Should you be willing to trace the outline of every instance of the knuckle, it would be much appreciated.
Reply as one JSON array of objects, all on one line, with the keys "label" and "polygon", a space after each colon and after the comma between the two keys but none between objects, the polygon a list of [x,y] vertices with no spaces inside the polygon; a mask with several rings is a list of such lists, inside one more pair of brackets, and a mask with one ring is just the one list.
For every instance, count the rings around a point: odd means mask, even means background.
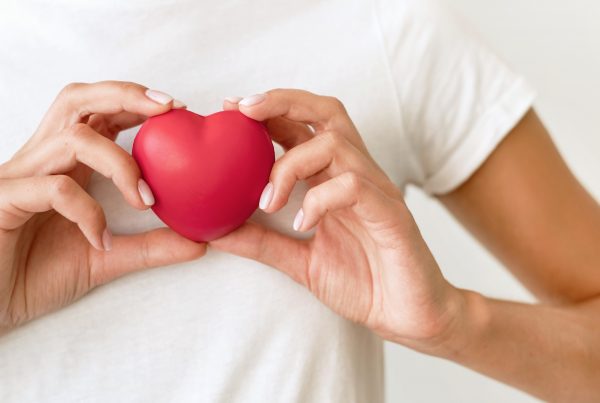
[{"label": "knuckle", "polygon": [[61,131],[61,136],[56,137],[56,141],[61,142],[61,146],[64,157],[71,161],[76,161],[76,150],[79,144],[85,141],[85,139],[89,134],[89,128],[86,124],[82,123],[77,123]]},{"label": "knuckle", "polygon": [[334,113],[346,113],[346,109],[342,101],[335,97],[329,96],[327,97],[326,97],[330,110]]},{"label": "knuckle", "polygon": [[286,92],[287,90],[287,89],[279,87],[276,87],[266,92],[267,95],[271,94],[275,95],[279,95]]},{"label": "knuckle", "polygon": [[89,128],[86,124],[79,122],[70,127],[65,131],[67,136],[67,137],[71,137],[78,138],[85,137],[89,132]]},{"label": "knuckle", "polygon": [[306,211],[312,211],[316,209],[320,204],[320,197],[319,192],[315,188],[312,188],[306,193],[303,205]]},{"label": "knuckle", "polygon": [[132,173],[139,176],[140,172],[139,168],[137,164],[137,163],[132,156],[125,152],[120,153],[123,157],[123,162],[126,172]]},{"label": "knuckle", "polygon": [[340,176],[341,184],[352,193],[359,192],[363,186],[363,180],[359,175],[354,172],[346,172]]},{"label": "knuckle", "polygon": [[283,166],[284,162],[283,160],[285,156],[275,162],[271,170],[270,178],[274,181],[278,180],[280,178],[283,171]]},{"label": "knuckle", "polygon": [[271,180],[278,182],[284,182],[288,180],[293,174],[293,170],[291,164],[291,152],[289,152],[278,160],[274,165],[272,169],[271,176]]},{"label": "knuckle", "polygon": [[55,197],[63,197],[71,195],[73,193],[75,186],[77,186],[73,179],[68,176],[64,175],[56,175],[52,177],[51,176],[50,189],[51,194]]},{"label": "knuckle", "polygon": [[114,157],[114,167],[113,171],[117,173],[120,172],[124,173],[125,175],[138,174],[139,170],[138,166],[133,157],[123,150],[116,146],[112,148],[112,153]]},{"label": "knuckle", "polygon": [[82,87],[86,85],[86,84],[78,82],[73,82],[68,84],[63,87],[59,94],[59,97],[64,98],[69,98],[75,93],[79,91]]},{"label": "knuckle", "polygon": [[137,187],[137,181],[140,177],[141,173],[137,164],[132,157],[127,155],[123,155],[119,164],[117,164],[121,167],[114,171],[117,175],[121,173],[124,179],[123,180],[135,182]]},{"label": "knuckle", "polygon": [[125,92],[131,92],[139,90],[141,87],[140,85],[132,82],[124,81],[118,81],[113,83],[122,91]]},{"label": "knuckle", "polygon": [[89,115],[89,111],[82,109],[80,105],[77,104],[78,95],[84,87],[90,85],[85,83],[75,82],[66,85],[61,91],[58,96],[58,100],[69,109],[72,109],[76,112],[80,119],[85,117]]},{"label": "knuckle", "polygon": [[323,139],[326,143],[326,145],[331,153],[334,153],[344,146],[344,144],[346,141],[345,137],[337,131],[329,131],[323,134]]}]

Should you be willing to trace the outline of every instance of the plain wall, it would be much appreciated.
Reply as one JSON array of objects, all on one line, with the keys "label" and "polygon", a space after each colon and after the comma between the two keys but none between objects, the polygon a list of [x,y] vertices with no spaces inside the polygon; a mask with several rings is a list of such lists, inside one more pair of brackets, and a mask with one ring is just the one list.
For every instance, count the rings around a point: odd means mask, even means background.
[{"label": "plain wall", "polygon": [[[539,93],[535,107],[547,126],[566,161],[581,181],[596,198],[600,200],[600,53],[600,2],[591,0],[444,0],[471,24],[489,46],[500,54],[515,69],[525,75]],[[488,378],[449,362],[418,354],[399,346],[388,343],[386,347],[386,393],[388,402],[503,402],[536,402],[533,398]],[[444,211],[440,204],[413,189],[408,196],[408,203],[447,278],[455,285],[476,290],[490,296],[523,301],[532,301],[531,297],[495,259],[491,256]]]}]

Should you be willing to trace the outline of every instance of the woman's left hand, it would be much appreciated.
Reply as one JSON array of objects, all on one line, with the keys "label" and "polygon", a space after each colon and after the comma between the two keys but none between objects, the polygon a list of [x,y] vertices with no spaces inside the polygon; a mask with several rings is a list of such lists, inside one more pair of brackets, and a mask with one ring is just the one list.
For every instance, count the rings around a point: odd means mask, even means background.
[{"label": "woman's left hand", "polygon": [[254,223],[247,223],[236,231],[210,244],[218,249],[254,259],[281,270],[306,287],[325,304],[342,316],[368,327],[384,338],[421,350],[429,351],[439,348],[453,337],[465,306],[464,294],[445,280],[403,200],[403,196],[369,154],[363,141],[341,102],[334,98],[315,95],[305,91],[279,89],[243,99],[224,102],[225,109],[238,109],[247,116],[266,123],[272,138],[283,146],[286,152],[274,165],[269,182],[261,198],[261,208],[268,213],[274,213],[285,205],[296,182],[304,179],[310,187],[293,224],[295,230],[302,232],[316,228],[314,236],[307,240],[297,240]]}]

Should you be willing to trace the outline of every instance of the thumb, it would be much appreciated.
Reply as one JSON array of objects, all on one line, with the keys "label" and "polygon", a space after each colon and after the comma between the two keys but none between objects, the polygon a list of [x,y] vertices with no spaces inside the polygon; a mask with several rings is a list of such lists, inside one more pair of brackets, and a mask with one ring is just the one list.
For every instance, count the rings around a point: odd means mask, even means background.
[{"label": "thumb", "polygon": [[144,269],[178,263],[196,259],[206,254],[206,244],[201,244],[187,239],[167,228],[163,228],[139,234],[114,237],[112,248],[109,252],[102,252],[91,248],[90,277],[91,288],[107,283],[126,274]]},{"label": "thumb", "polygon": [[308,277],[308,272],[310,249],[307,241],[294,239],[255,223],[248,222],[235,231],[219,239],[210,242],[210,246],[222,251],[249,258],[273,267],[285,273],[297,282],[305,286],[309,286]]}]

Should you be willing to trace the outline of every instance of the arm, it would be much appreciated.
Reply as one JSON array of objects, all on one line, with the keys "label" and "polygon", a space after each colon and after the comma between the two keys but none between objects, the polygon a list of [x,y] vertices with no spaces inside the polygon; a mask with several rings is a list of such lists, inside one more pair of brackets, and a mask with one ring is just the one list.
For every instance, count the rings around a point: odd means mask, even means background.
[{"label": "arm", "polygon": [[519,304],[488,299],[466,291],[468,304],[466,325],[453,342],[452,347],[441,355],[541,397],[555,401],[597,401],[600,395],[600,270],[600,207],[571,174],[535,113],[530,112],[472,177],[457,190],[440,198],[447,208],[491,250],[542,302],[538,305]]},{"label": "arm", "polygon": [[[586,261],[600,257],[595,251],[593,241],[599,239],[600,217],[597,205],[581,188],[568,172],[536,118],[530,113],[469,181],[451,195],[443,197],[444,202],[483,234],[504,234],[481,236],[509,256],[515,256],[527,285],[538,284],[537,291],[570,304],[531,306],[488,299],[476,293],[457,289],[445,280],[404,203],[402,196],[369,154],[358,132],[340,102],[334,99],[296,90],[273,90],[265,94],[244,99],[239,104],[225,103],[227,109],[238,109],[249,117],[266,122],[272,138],[284,146],[286,152],[275,164],[260,204],[265,213],[274,213],[285,205],[295,182],[305,180],[310,188],[294,221],[294,229],[303,232],[314,229],[314,236],[301,241],[251,222],[232,233],[211,243],[213,247],[262,262],[280,270],[304,286],[339,315],[363,325],[386,339],[425,353],[447,358],[542,397],[562,401],[597,401],[599,396],[600,332],[596,323],[594,295],[600,290],[592,262],[584,267],[583,260],[573,261],[569,255],[572,248],[579,248]],[[552,239],[554,256],[545,257],[548,239]],[[524,244],[540,251],[532,258]],[[544,272],[546,265],[558,268]],[[570,269],[568,276],[558,276]]]}]

